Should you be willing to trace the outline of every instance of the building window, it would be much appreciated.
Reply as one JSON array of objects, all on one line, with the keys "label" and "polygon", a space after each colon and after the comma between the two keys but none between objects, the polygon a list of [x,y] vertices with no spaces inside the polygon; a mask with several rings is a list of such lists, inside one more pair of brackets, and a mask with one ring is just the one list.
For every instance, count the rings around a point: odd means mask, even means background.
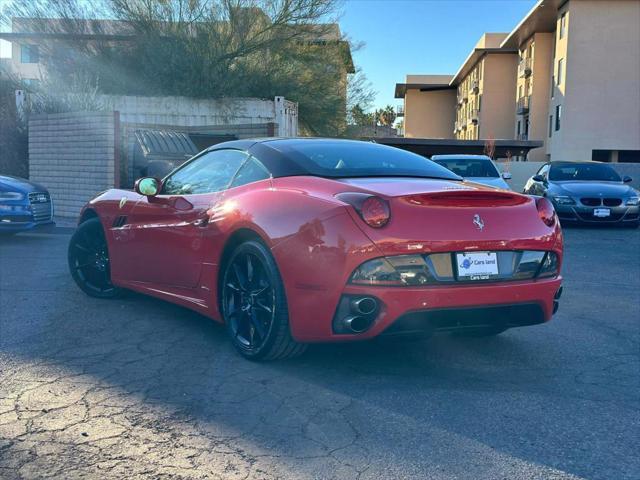
[{"label": "building window", "polygon": [[561,119],[562,107],[561,105],[557,105],[555,111],[555,117],[556,115],[555,122],[555,131],[559,131],[561,126]]},{"label": "building window", "polygon": [[553,115],[550,115],[549,118],[549,122],[548,135],[550,139],[552,137],[553,123]]},{"label": "building window", "polygon": [[564,59],[559,59],[558,62],[557,81],[557,85],[561,85],[563,81],[563,79]]},{"label": "building window", "polygon": [[566,31],[566,12],[563,12],[560,18],[560,24],[559,37],[560,39],[564,38]]},{"label": "building window", "polygon": [[521,132],[521,121],[518,121],[517,124],[517,135],[518,139],[519,139]]},{"label": "building window", "polygon": [[21,63],[28,64],[39,63],[39,49],[38,45],[34,45],[22,44],[21,47]]}]

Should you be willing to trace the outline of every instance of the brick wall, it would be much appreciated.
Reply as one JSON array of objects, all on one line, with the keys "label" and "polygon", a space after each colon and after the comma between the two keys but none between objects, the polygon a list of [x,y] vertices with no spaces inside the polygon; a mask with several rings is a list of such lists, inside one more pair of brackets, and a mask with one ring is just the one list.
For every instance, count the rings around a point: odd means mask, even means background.
[{"label": "brick wall", "polygon": [[30,179],[48,188],[54,202],[56,217],[76,218],[84,204],[98,193],[114,186],[115,158],[115,141],[114,137],[116,114],[111,112],[88,112],[34,115],[29,119],[29,159]]}]

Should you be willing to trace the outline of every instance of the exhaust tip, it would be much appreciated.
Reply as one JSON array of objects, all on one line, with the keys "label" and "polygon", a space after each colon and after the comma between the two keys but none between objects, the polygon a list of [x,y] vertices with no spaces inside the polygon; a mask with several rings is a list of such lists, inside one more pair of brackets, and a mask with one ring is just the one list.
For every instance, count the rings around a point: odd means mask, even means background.
[{"label": "exhaust tip", "polygon": [[360,315],[370,315],[376,312],[378,307],[378,304],[375,298],[369,297],[361,297],[355,299],[351,301],[351,310]]},{"label": "exhaust tip", "polygon": [[362,316],[348,316],[342,321],[346,329],[354,333],[361,333],[367,330],[372,326],[373,320],[370,318]]}]

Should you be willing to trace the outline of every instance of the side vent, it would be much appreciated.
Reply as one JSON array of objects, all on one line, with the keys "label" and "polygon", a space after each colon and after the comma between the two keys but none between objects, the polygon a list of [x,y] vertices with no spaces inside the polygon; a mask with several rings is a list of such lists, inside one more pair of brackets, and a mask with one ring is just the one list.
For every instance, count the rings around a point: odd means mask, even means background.
[{"label": "side vent", "polygon": [[116,217],[112,225],[113,228],[119,228],[125,225],[127,221],[127,217],[125,216],[119,216],[117,217]]}]

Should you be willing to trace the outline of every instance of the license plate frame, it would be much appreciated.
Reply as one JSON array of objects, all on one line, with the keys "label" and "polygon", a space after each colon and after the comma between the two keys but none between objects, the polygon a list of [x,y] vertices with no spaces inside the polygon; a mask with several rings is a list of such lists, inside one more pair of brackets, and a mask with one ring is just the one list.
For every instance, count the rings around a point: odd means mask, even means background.
[{"label": "license plate frame", "polygon": [[606,218],[611,216],[611,210],[608,208],[594,208],[593,213],[594,217],[599,218]]},{"label": "license plate frame", "polygon": [[454,256],[458,281],[484,281],[499,277],[498,253],[494,251],[483,251],[481,252],[457,252]]}]

